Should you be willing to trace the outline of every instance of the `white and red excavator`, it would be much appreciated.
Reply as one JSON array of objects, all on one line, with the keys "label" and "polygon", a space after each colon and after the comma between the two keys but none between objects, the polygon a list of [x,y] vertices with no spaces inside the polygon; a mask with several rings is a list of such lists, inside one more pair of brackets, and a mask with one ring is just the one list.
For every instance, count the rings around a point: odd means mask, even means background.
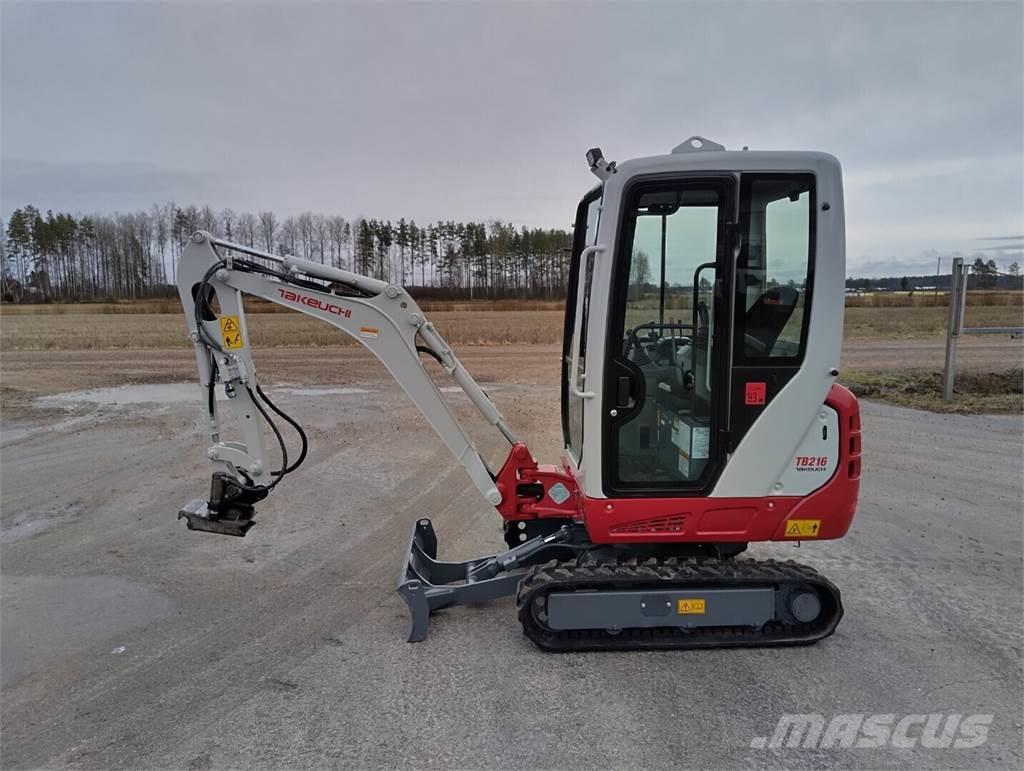
[{"label": "white and red excavator", "polygon": [[[501,518],[508,550],[465,562],[440,562],[431,520],[415,521],[397,588],[411,611],[410,641],[424,639],[432,611],[514,594],[525,635],[544,650],[563,651],[807,644],[832,634],[843,613],[838,589],[810,566],[737,556],[753,541],[805,542],[841,538],[852,525],[861,474],[860,416],[856,398],[836,382],[842,340],[845,264],[843,188],[839,162],[824,153],[734,151],[694,136],[668,154],[615,164],[593,148],[586,157],[599,182],[580,201],[576,215],[564,328],[561,393],[564,454],[557,465],[540,465],[407,292],[399,285],[302,259],[276,256],[198,232],[181,255],[177,276],[209,417],[213,474],[210,498],[191,502],[179,514],[192,530],[244,536],[254,522],[255,506],[292,473],[306,456],[307,440],[298,423],[274,404],[257,382],[242,300],[249,294],[315,317],[351,335],[380,359]],[[454,416],[421,357],[434,358],[511,446],[501,469],[489,468]],[[225,403],[240,426],[240,442],[223,439],[221,415]],[[290,454],[275,418],[292,425],[302,440],[298,457]],[[279,466],[266,452],[266,426],[281,447]]]}]

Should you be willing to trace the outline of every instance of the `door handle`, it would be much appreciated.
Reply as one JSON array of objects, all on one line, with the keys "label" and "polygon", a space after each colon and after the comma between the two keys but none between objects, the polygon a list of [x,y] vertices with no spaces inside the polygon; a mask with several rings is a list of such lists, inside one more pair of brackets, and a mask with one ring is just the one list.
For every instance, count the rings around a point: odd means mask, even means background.
[{"label": "door handle", "polygon": [[574,397],[585,399],[592,399],[596,394],[592,391],[583,391],[580,387],[585,386],[586,378],[586,371],[577,377],[580,354],[579,348],[582,325],[582,317],[583,301],[586,290],[586,261],[589,256],[598,254],[605,251],[606,247],[602,245],[593,245],[581,250],[579,261],[579,271],[573,337],[569,378],[569,390]]},{"label": "door handle", "polygon": [[[586,399],[592,399],[595,395],[595,393],[591,391],[583,391],[579,390],[579,385],[575,380],[570,383],[570,389],[575,397]],[[585,380],[585,373],[583,377]]]},{"label": "door handle", "polygon": [[617,380],[616,407],[624,408],[630,406],[631,398],[631,379],[627,376],[619,376]]}]

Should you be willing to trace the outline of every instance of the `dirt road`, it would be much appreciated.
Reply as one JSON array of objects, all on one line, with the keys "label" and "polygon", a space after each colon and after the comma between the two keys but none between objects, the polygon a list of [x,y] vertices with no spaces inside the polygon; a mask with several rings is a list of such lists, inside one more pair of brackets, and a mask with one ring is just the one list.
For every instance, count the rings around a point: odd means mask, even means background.
[{"label": "dirt road", "polygon": [[[1021,418],[940,416],[866,403],[862,504],[850,536],[836,543],[757,546],[753,554],[798,558],[821,569],[843,589],[846,615],[836,635],[814,648],[552,656],[537,652],[521,635],[509,600],[437,615],[427,642],[407,645],[405,608],[393,589],[411,524],[422,515],[434,519],[445,555],[462,559],[501,547],[499,524],[415,410],[366,358],[339,348],[311,366],[306,352],[281,351],[264,369],[276,385],[271,393],[310,429],[313,453],[307,465],[261,507],[257,525],[244,540],[187,532],[174,514],[184,499],[204,495],[208,477],[194,386],[162,384],[191,374],[187,356],[93,353],[4,357],[4,382],[21,406],[5,413],[2,429],[2,761],[4,767],[280,767],[285,766],[578,767],[1019,767],[1021,763]],[[772,750],[752,748],[786,713],[992,714],[987,742],[975,749]],[[553,460],[559,449],[555,351],[470,349],[464,357],[538,456]],[[28,402],[29,395],[112,383],[143,385]],[[492,460],[503,448],[472,419],[469,427]],[[468,401],[455,399],[459,417],[469,417]]]}]

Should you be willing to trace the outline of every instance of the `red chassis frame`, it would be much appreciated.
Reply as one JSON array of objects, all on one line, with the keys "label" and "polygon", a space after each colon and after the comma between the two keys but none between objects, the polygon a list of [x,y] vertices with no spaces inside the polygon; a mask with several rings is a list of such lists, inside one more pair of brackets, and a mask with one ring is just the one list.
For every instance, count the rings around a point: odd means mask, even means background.
[{"label": "red chassis frame", "polygon": [[[861,422],[858,401],[848,389],[834,383],[824,404],[838,412],[840,429],[840,457],[835,471],[827,483],[805,497],[783,496],[748,498],[697,497],[596,499],[584,495],[564,458],[562,467],[538,464],[524,443],[515,443],[495,480],[503,498],[496,508],[504,519],[514,521],[542,518],[568,518],[583,522],[593,543],[747,542],[807,539],[824,540],[842,538],[848,531],[856,509],[861,471]],[[570,493],[562,504],[556,504],[548,494],[538,501],[535,497],[517,494],[518,485],[540,483],[546,491],[559,481]],[[786,536],[787,522],[792,519],[807,519],[821,522],[814,535]]]}]

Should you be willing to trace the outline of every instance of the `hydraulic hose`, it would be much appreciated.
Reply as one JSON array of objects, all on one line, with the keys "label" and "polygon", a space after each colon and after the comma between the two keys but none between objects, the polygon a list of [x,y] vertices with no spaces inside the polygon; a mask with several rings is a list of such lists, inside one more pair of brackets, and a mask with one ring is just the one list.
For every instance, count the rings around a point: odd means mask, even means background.
[{"label": "hydraulic hose", "polygon": [[295,470],[301,465],[307,456],[308,444],[308,440],[306,435],[300,424],[279,408],[271,400],[263,391],[261,386],[257,384],[256,391],[257,395],[269,406],[271,410],[283,419],[293,427],[299,435],[301,443],[301,448],[299,456],[293,464],[289,466],[283,466],[282,470],[278,472],[272,472],[276,475],[282,476]]}]

